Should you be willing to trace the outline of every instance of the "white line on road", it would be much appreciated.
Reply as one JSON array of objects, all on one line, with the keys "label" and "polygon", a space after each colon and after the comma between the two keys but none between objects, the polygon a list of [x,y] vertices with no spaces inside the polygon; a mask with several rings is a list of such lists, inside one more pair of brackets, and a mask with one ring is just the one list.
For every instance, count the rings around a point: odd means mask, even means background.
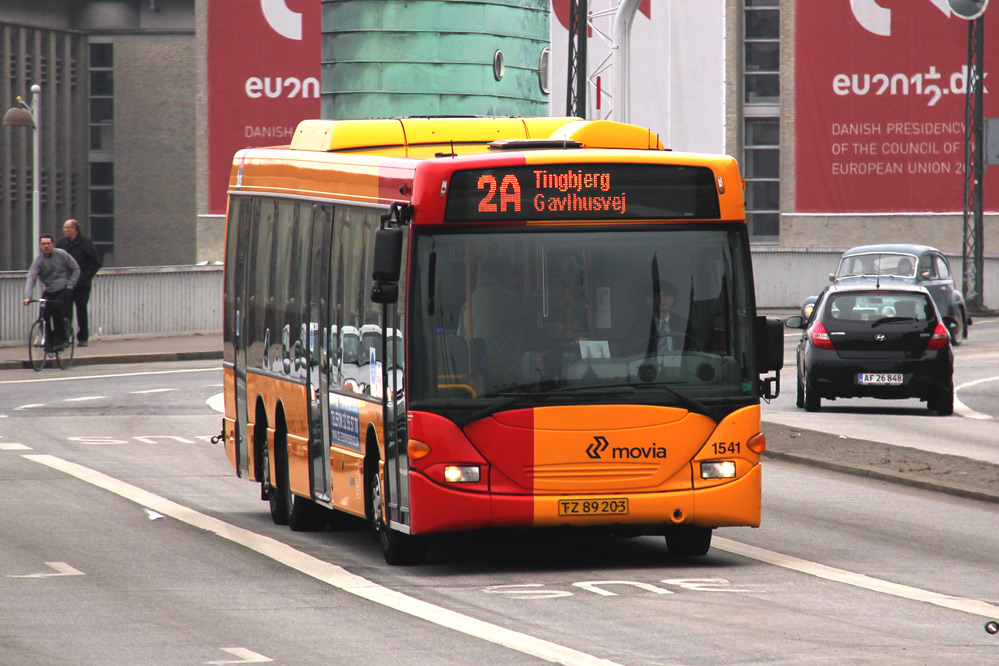
[{"label": "white line on road", "polygon": [[173,388],[160,388],[156,389],[150,389],[148,390],[134,391],[130,393],[134,394],[151,394],[176,391],[179,389]]},{"label": "white line on road", "polygon": [[31,448],[21,443],[16,443],[10,442],[8,443],[0,443],[0,450],[29,450]]},{"label": "white line on road", "polygon": [[975,411],[968,407],[957,398],[958,391],[983,383],[999,380],[999,377],[989,377],[965,383],[955,387],[954,412],[964,417],[979,420],[992,420],[993,416]]},{"label": "white line on road", "polygon": [[108,396],[84,396],[86,397],[69,398],[62,400],[65,402],[79,402],[97,400],[106,399]]},{"label": "white line on road", "polygon": [[218,413],[225,414],[225,408],[224,393],[219,393],[211,396],[206,400],[206,404],[212,409]]},{"label": "white line on road", "polygon": [[56,573],[39,573],[19,575],[9,575],[6,577],[15,578],[47,578],[67,576],[83,576],[85,574],[64,562],[45,562],[46,565],[55,570]]},{"label": "white line on road", "polygon": [[32,409],[38,408],[47,406],[43,403],[36,403],[32,404],[28,404],[24,405],[14,408],[15,411],[21,410]]},{"label": "white line on road", "polygon": [[979,600],[950,596],[895,583],[832,567],[723,538],[714,537],[712,546],[721,550],[828,580],[898,597],[931,604],[992,619],[999,616],[999,607]]},{"label": "white line on road", "polygon": [[265,656],[245,648],[239,647],[219,648],[239,658],[238,660],[222,660],[205,662],[206,664],[215,665],[238,664],[263,663],[272,662],[273,660]]},{"label": "white line on road", "polygon": [[420,619],[548,661],[569,666],[620,666],[620,664],[468,616],[403,594],[351,573],[340,567],[297,550],[282,542],[227,523],[91,469],[54,456],[30,454],[24,457],[104,489],[159,513],[198,528],[206,530],[346,592]]}]

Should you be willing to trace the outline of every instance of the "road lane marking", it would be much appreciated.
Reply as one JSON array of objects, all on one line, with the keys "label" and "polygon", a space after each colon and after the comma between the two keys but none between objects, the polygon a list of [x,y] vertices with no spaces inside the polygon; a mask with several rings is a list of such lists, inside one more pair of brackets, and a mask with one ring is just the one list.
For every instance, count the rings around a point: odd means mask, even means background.
[{"label": "road lane marking", "polygon": [[714,537],[712,547],[731,553],[798,572],[872,591],[939,606],[992,619],[999,616],[999,607],[979,600],[950,596],[887,581],[832,567],[723,538]]},{"label": "road lane marking", "polygon": [[220,372],[222,367],[213,367],[209,368],[183,369],[163,371],[149,371],[126,373],[119,373],[103,375],[97,375],[70,377],[56,377],[21,380],[14,380],[0,381],[0,385],[34,383],[61,382],[100,379],[162,375],[194,373],[197,372]]},{"label": "road lane marking", "polygon": [[8,443],[0,443],[0,450],[6,450],[10,451],[15,450],[29,450],[31,448],[21,443],[16,443],[10,442]]},{"label": "road lane marking", "polygon": [[955,397],[954,398],[954,412],[964,417],[979,420],[991,420],[994,418],[990,415],[981,413],[971,409],[958,399],[957,395],[958,391],[983,383],[999,380],[999,377],[989,377],[962,384],[954,388]]},{"label": "road lane marking", "polygon": [[39,573],[19,575],[9,575],[6,577],[15,578],[48,578],[66,576],[81,576],[86,575],[64,562],[45,562],[46,565],[55,570],[56,573]]},{"label": "road lane marking", "polygon": [[15,411],[38,408],[47,406],[43,403],[36,403],[32,404],[28,404],[24,405],[14,408]]},{"label": "road lane marking", "polygon": [[237,657],[237,660],[223,660],[204,662],[207,664],[214,665],[237,664],[262,663],[272,662],[272,659],[243,647],[219,648]]},{"label": "road lane marking", "polygon": [[225,408],[224,393],[218,393],[209,397],[206,401],[207,406],[219,413],[225,414]]},{"label": "road lane marking", "polygon": [[173,388],[159,388],[155,389],[150,389],[148,390],[134,391],[130,393],[134,394],[151,394],[176,391],[179,389]]},{"label": "road lane marking", "polygon": [[571,666],[622,666],[617,663],[465,615],[415,598],[377,584],[340,567],[297,550],[284,543],[206,515],[172,501],[91,469],[51,455],[29,454],[24,457],[106,490],[154,511],[197,528],[208,531],[348,593],[434,624],[551,662]]},{"label": "road lane marking", "polygon": [[79,402],[97,400],[106,399],[108,396],[84,396],[86,397],[81,397],[64,399],[63,402]]}]

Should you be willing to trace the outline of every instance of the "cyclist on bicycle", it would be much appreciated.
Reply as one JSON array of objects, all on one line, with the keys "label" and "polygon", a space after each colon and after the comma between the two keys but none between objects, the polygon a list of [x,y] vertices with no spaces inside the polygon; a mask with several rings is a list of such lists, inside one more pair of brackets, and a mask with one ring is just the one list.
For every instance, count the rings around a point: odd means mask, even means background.
[{"label": "cyclist on bicycle", "polygon": [[72,300],[72,291],[80,276],[80,267],[69,253],[55,247],[52,235],[43,233],[40,237],[40,252],[34,260],[30,268],[23,303],[26,307],[29,304],[36,281],[40,281],[42,286],[42,298],[48,301],[46,308],[46,339],[52,340],[52,350],[59,350],[67,346],[66,328],[63,323],[65,315]]}]

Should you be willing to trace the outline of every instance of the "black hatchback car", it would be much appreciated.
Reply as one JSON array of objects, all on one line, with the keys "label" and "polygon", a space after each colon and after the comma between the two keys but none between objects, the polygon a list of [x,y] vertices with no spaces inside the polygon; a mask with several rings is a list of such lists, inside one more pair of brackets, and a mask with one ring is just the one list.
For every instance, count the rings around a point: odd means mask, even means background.
[{"label": "black hatchback car", "polygon": [[797,406],[813,412],[820,409],[822,399],[865,397],[888,399],[919,398],[940,415],[953,414],[953,354],[947,325],[956,323],[940,315],[926,288],[884,280],[880,285],[862,284],[833,284],[820,295],[808,321],[799,315],[788,317],[785,327],[804,330],[797,348]]},{"label": "black hatchback car", "polygon": [[835,283],[866,282],[889,279],[925,287],[933,299],[938,310],[943,316],[953,318],[958,326],[950,330],[953,344],[958,345],[967,337],[972,320],[967,314],[967,308],[960,290],[956,287],[954,275],[947,259],[942,252],[930,246],[911,244],[881,244],[854,247],[844,252],[840,259],[836,272],[829,279]]}]

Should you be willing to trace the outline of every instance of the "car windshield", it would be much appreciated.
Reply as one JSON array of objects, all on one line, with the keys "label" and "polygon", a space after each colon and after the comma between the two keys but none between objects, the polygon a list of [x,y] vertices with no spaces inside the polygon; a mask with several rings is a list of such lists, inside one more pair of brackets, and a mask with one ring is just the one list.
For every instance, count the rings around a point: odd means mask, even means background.
[{"label": "car windshield", "polygon": [[917,257],[912,254],[885,252],[872,252],[846,256],[842,258],[835,274],[836,278],[868,276],[893,276],[907,278],[915,278],[915,271],[917,263]]},{"label": "car windshield", "polygon": [[919,292],[897,292],[880,290],[864,292],[841,292],[833,294],[829,300],[826,311],[831,319],[842,322],[870,322],[874,324],[889,321],[908,321],[925,322],[935,319],[935,312],[927,295]]},{"label": "car windshield", "polygon": [[524,230],[500,232],[424,233],[417,235],[411,270],[411,355],[409,388],[411,404],[431,402],[488,413],[490,409],[576,402],[639,401],[646,404],[680,404],[690,409],[727,398],[756,399],[752,347],[752,289],[744,231],[735,225],[718,225],[709,230],[680,227],[615,230],[577,227],[563,231]]}]

